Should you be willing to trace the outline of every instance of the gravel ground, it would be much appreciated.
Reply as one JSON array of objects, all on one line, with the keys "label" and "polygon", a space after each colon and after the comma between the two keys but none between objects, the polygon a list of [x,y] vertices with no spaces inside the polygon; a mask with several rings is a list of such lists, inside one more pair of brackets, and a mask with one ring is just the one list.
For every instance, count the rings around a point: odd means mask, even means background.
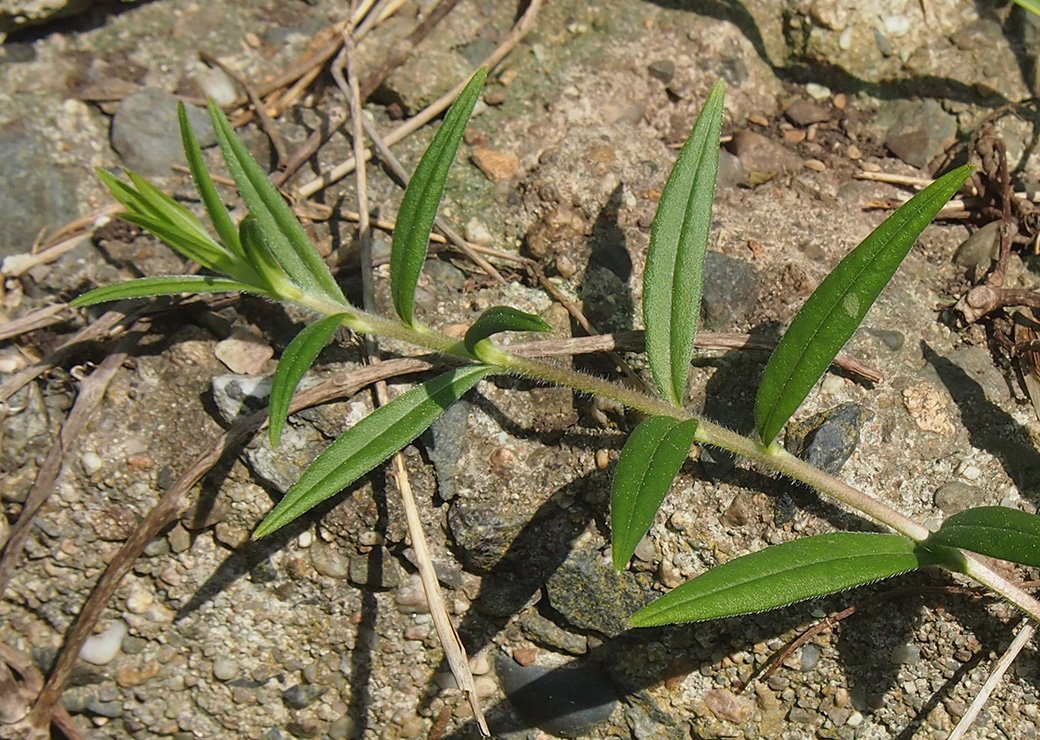
[{"label": "gravel ground", "polygon": [[[476,686],[497,737],[946,738],[1013,637],[1018,618],[1005,604],[956,592],[957,579],[930,571],[766,614],[675,628],[628,631],[623,622],[640,604],[716,564],[799,535],[872,528],[869,522],[767,473],[709,452],[686,464],[629,570],[618,576],[609,566],[608,490],[612,466],[634,419],[567,392],[507,380],[483,383],[405,454],[451,614],[470,654]],[[959,2],[885,3],[868,19],[843,2],[715,4],[698,12],[676,3],[557,1],[542,9],[535,30],[493,75],[450,179],[443,214],[472,240],[539,259],[554,285],[604,332],[638,328],[643,257],[660,187],[702,101],[716,78],[727,80],[726,145],[714,219],[703,320],[706,329],[774,336],[838,259],[884,217],[868,205],[906,194],[895,186],[854,178],[861,169],[917,176],[1001,104],[1033,95],[1036,24],[1018,11]],[[294,416],[277,453],[259,435],[194,489],[200,506],[152,541],[121,584],[85,650],[61,702],[90,737],[476,737],[470,710],[447,669],[425,604],[395,491],[378,473],[271,540],[249,544],[247,535],[311,457],[372,408],[365,393]],[[197,60],[202,49],[253,81],[285,68],[321,29],[344,17],[343,2],[166,1],[102,7],[9,39],[0,51],[0,258],[4,258],[3,321],[126,276],[177,271],[177,256],[132,228],[112,223],[53,263],[18,270],[38,233],[110,203],[92,168],[138,167],[178,195],[190,196],[168,114],[173,94],[219,94],[230,83]],[[843,459],[840,476],[931,526],[968,505],[999,504],[1036,512],[1040,424],[1015,375],[980,327],[958,328],[949,309],[990,254],[960,248],[976,227],[945,221],[929,229],[846,350],[884,374],[876,385],[829,373],[797,416],[805,428],[840,432],[822,455]],[[100,409],[74,443],[0,607],[0,640],[47,671],[93,584],[138,522],[241,408],[306,317],[245,297],[229,305],[183,307],[160,314],[112,380]],[[505,4],[464,0],[373,97],[371,118],[382,131],[455,85],[508,31],[516,10]],[[14,521],[80,385],[111,346],[91,343],[9,399],[0,423],[0,488],[8,520]],[[573,331],[566,310],[518,272],[500,287],[461,259],[431,259],[417,297],[425,321],[451,331],[498,302],[541,313],[564,335]],[[689,403],[709,417],[746,432],[764,354],[709,352],[696,358]],[[1017,739],[1037,736],[1037,652],[1029,646],[997,689],[970,736]],[[66,321],[0,344],[0,383],[99,315],[69,314]],[[276,124],[290,151],[346,106],[331,80],[320,80],[317,90]],[[410,2],[359,47],[364,69],[373,70],[429,4]],[[1019,179],[1040,181],[1040,159],[1032,154],[1035,119],[999,120]],[[771,657],[808,628],[852,605],[855,615],[817,633],[768,677],[741,688]],[[300,185],[350,155],[350,139],[337,133],[293,182]],[[349,372],[362,358],[345,336],[318,361],[319,378]],[[392,218],[401,194],[380,168],[373,169],[370,195],[382,218]],[[330,250],[350,241],[351,225],[335,217],[312,225],[316,244]],[[334,211],[357,207],[350,177],[318,197]],[[1036,287],[1035,256],[1014,257],[1010,285]],[[429,126],[394,149],[410,169],[430,138]],[[252,125],[242,135],[263,161],[272,161],[270,142]],[[614,372],[604,360],[581,360],[590,372]],[[387,306],[386,267],[379,267],[377,293]],[[342,282],[355,291],[357,270],[347,267]]]}]

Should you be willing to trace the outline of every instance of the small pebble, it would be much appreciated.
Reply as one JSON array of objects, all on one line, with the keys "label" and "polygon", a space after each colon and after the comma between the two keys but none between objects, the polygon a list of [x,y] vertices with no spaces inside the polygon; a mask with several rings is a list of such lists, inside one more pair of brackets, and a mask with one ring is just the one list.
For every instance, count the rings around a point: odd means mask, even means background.
[{"label": "small pebble", "polygon": [[608,469],[610,462],[609,452],[605,449],[598,449],[595,453],[595,463],[598,469],[603,470]]},{"label": "small pebble", "polygon": [[858,160],[862,158],[862,151],[855,144],[850,144],[847,148],[846,152],[849,159],[854,161]]},{"label": "small pebble", "polygon": [[226,657],[222,657],[215,660],[213,664],[213,673],[214,677],[221,681],[229,681],[235,678],[239,675],[239,665],[234,661]]},{"label": "small pebble", "polygon": [[889,658],[891,663],[898,664],[912,664],[917,663],[920,659],[920,648],[915,645],[902,645],[893,649]]},{"label": "small pebble", "polygon": [[490,669],[490,664],[486,654],[482,654],[471,657],[469,661],[470,669],[473,674],[477,676],[487,674]]},{"label": "small pebble", "polygon": [[80,460],[84,473],[88,476],[92,476],[101,469],[103,462],[100,456],[96,452],[88,451],[82,454]]},{"label": "small pebble", "polygon": [[982,473],[981,469],[974,465],[968,464],[963,467],[960,474],[966,479],[972,481],[978,480],[981,477]]},{"label": "small pebble", "polygon": [[821,654],[821,650],[819,646],[810,643],[803,646],[800,652],[801,669],[804,671],[809,671],[816,667],[819,661]]},{"label": "small pebble", "polygon": [[348,577],[350,563],[349,559],[332,547],[323,546],[311,549],[311,559],[316,571],[321,574],[331,578],[341,579]]},{"label": "small pebble", "polygon": [[469,220],[465,227],[465,239],[469,242],[482,246],[491,246],[494,242],[494,238],[490,231],[484,222],[475,217]]},{"label": "small pebble", "polygon": [[809,82],[805,87],[805,92],[816,101],[823,101],[829,99],[832,93],[830,89],[817,83]]},{"label": "small pebble", "polygon": [[804,166],[808,169],[818,172],[823,172],[827,170],[826,164],[821,161],[817,159],[809,159],[804,162]]},{"label": "small pebble", "polygon": [[474,147],[472,154],[474,162],[490,181],[497,183],[507,181],[515,177],[519,171],[520,161],[516,154],[511,152],[483,147]]},{"label": "small pebble", "polygon": [[90,636],[85,642],[80,651],[80,657],[87,662],[96,665],[105,665],[112,661],[120,652],[121,644],[128,631],[128,627],[124,622],[116,620],[102,633]]}]

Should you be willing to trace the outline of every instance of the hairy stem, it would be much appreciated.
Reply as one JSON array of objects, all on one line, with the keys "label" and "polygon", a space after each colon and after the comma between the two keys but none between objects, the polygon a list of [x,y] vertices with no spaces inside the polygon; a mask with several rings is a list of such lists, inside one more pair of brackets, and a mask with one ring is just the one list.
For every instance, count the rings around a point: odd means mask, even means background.
[{"label": "hairy stem", "polygon": [[[923,542],[930,534],[927,528],[878,499],[807,463],[784,450],[764,446],[759,442],[704,419],[699,419],[695,442],[721,448],[777,471],[787,477],[807,485],[820,493],[917,542]],[[697,417],[685,410],[633,388],[541,360],[514,355],[498,346],[489,358],[504,372],[570,388],[579,392],[611,399],[642,413],[685,420]],[[351,309],[351,316],[344,320],[345,325],[357,331],[395,338],[422,348],[471,362],[475,361],[455,339],[433,331],[415,329],[393,319]],[[1010,602],[1033,619],[1040,621],[1040,602],[1022,589],[996,573],[972,553],[964,552],[966,574]],[[308,298],[298,302],[309,308],[324,314],[343,312],[343,306],[328,305]]]}]

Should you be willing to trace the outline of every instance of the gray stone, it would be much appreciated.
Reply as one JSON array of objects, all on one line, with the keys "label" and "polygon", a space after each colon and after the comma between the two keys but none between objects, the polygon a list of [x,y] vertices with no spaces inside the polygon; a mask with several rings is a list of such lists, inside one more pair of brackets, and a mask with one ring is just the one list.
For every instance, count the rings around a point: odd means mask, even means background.
[{"label": "gray stone", "polygon": [[551,605],[571,624],[582,629],[594,630],[609,637],[616,637],[626,631],[628,618],[648,601],[648,582],[628,572],[618,573],[593,552],[573,552],[548,579],[546,586]]},{"label": "gray stone", "polygon": [[704,330],[717,331],[734,328],[742,323],[757,301],[758,295],[759,271],[747,261],[709,250],[706,255],[704,265],[705,278],[703,288],[701,308]]},{"label": "gray stone", "polygon": [[676,68],[675,62],[670,59],[661,59],[651,62],[648,66],[648,71],[651,76],[667,85],[671,81],[675,74]]},{"label": "gray stone", "polygon": [[119,701],[102,701],[95,696],[87,702],[85,708],[87,712],[95,715],[112,719],[121,717],[123,713],[123,704]]},{"label": "gray stone", "polygon": [[978,487],[958,481],[950,481],[938,488],[934,495],[934,505],[947,515],[951,515],[984,503],[986,498],[986,492]]},{"label": "gray stone", "polygon": [[908,164],[920,168],[924,168],[954,143],[957,131],[957,120],[944,110],[937,101],[930,99],[921,101],[897,100],[883,104],[878,114],[878,124],[885,126],[884,144],[894,154]]},{"label": "gray stone", "polygon": [[386,548],[373,548],[368,554],[351,556],[349,562],[349,580],[355,585],[384,590],[396,588],[400,585],[400,571],[397,562]]},{"label": "gray stone", "polygon": [[[144,88],[123,100],[112,121],[111,142],[127,167],[147,176],[170,176],[172,166],[183,162],[177,111],[178,98],[170,93],[156,88]],[[208,116],[203,110],[193,106],[187,106],[189,119],[202,147],[211,146],[217,141]]]},{"label": "gray stone", "polygon": [[468,419],[472,405],[464,399],[451,405],[431,426],[422,436],[422,440],[427,450],[427,454],[435,469],[438,493],[443,500],[449,501],[456,496],[456,476],[461,458],[467,444]]},{"label": "gray stone", "polygon": [[328,691],[328,687],[321,687],[313,685],[296,684],[283,691],[281,695],[283,702],[288,708],[299,710],[304,709],[310,705]]},{"label": "gray stone", "polygon": [[527,638],[538,645],[573,655],[581,655],[587,653],[588,643],[586,636],[576,634],[563,629],[554,622],[533,611],[524,615],[519,622],[520,629]]},{"label": "gray stone", "polygon": [[4,153],[0,161],[0,258],[29,251],[44,225],[59,226],[77,216],[77,181],[86,174],[57,164],[54,155],[54,146],[34,131],[24,129],[24,124],[14,123],[0,128],[0,150]]},{"label": "gray stone", "polygon": [[322,575],[332,578],[341,579],[349,576],[351,564],[350,560],[332,546],[316,545],[311,548],[311,559],[316,571]]},{"label": "gray stone", "polygon": [[967,239],[958,246],[953,259],[956,264],[971,268],[988,268],[991,262],[997,258],[999,250],[999,235],[1001,222],[997,220],[985,225],[972,233]]},{"label": "gray stone", "polygon": [[267,377],[233,374],[225,374],[213,378],[211,382],[213,399],[222,420],[225,424],[231,424],[240,417],[257,411],[266,407],[271,393],[272,379]]},{"label": "gray stone", "polygon": [[501,560],[526,522],[520,512],[512,512],[502,507],[491,508],[463,499],[455,499],[448,515],[448,526],[457,547],[459,557],[467,569],[480,573],[488,572]]},{"label": "gray stone", "polygon": [[917,663],[920,659],[920,648],[915,645],[901,645],[893,649],[889,657],[891,663],[898,664],[912,664]]},{"label": "gray stone", "polygon": [[536,665],[522,667],[506,656],[497,656],[496,670],[504,692],[519,717],[534,726],[563,738],[575,738],[587,736],[596,727],[609,719],[618,703],[616,691],[603,674],[587,666],[573,664],[553,669]]},{"label": "gray stone", "polygon": [[860,440],[860,427],[874,416],[872,412],[856,403],[845,403],[789,426],[785,440],[785,446],[793,454],[833,475],[838,473],[855,450]]},{"label": "gray stone", "polygon": [[754,131],[742,130],[735,135],[731,145],[733,153],[737,155],[748,174],[750,184],[758,184],[784,171],[792,172],[799,171],[802,166],[801,158],[776,141]]},{"label": "gray stone", "polygon": [[747,174],[739,157],[724,149],[720,153],[717,180],[717,186],[720,188],[734,188],[746,184]]}]

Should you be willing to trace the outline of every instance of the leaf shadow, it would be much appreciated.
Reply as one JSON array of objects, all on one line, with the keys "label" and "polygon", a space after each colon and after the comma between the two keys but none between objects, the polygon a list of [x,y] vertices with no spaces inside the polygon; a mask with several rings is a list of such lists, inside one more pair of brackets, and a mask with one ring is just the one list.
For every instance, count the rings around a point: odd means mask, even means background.
[{"label": "leaf shadow", "polygon": [[934,370],[961,411],[961,422],[968,432],[970,442],[974,447],[985,450],[997,458],[1021,495],[1032,497],[1034,503],[1040,502],[1036,492],[1040,482],[1040,453],[1031,442],[1027,431],[1012,416],[988,399],[981,385],[958,365],[940,355],[923,340],[920,347],[925,360]]}]

